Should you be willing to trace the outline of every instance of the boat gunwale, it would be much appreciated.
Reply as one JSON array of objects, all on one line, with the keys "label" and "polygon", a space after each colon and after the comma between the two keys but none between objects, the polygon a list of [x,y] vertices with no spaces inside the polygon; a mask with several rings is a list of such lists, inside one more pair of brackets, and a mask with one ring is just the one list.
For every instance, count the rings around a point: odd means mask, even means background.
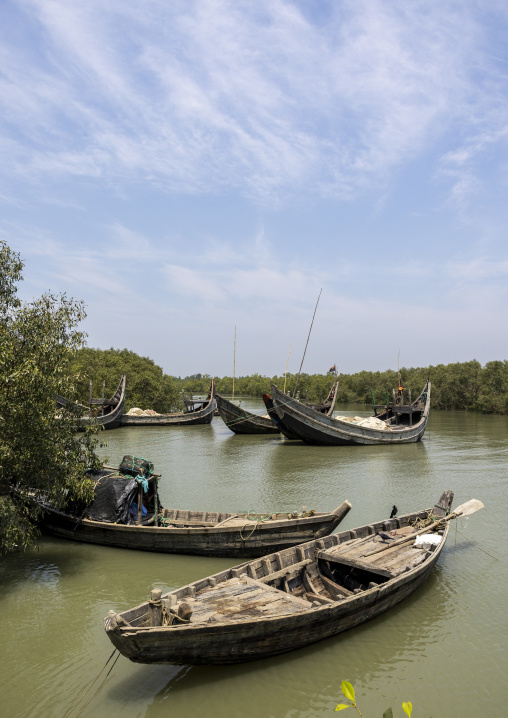
[{"label": "boat gunwale", "polygon": [[[163,533],[169,531],[173,534],[178,534],[211,532],[216,533],[239,531],[243,528],[239,526],[228,526],[226,522],[221,526],[165,526],[126,524],[98,521],[84,517],[82,518],[74,516],[62,510],[40,502],[46,512],[53,513],[87,527],[94,527],[118,531],[123,530],[132,531],[147,530]],[[309,524],[333,521],[338,516],[333,512],[316,512],[313,516],[287,519],[270,519],[264,522],[254,519],[247,519],[243,527],[247,529],[255,525],[256,531],[263,530],[267,531],[273,528],[288,527]],[[186,519],[174,519],[184,521]],[[234,514],[230,514],[233,519]]]}]

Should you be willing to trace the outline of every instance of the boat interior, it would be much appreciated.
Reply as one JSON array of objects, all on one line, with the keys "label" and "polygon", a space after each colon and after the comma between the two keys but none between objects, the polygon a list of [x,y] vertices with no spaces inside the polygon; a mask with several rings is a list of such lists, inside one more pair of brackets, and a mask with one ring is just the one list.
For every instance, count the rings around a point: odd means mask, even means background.
[{"label": "boat interior", "polygon": [[408,392],[408,402],[405,401],[404,393],[404,389],[400,388],[397,393],[393,389],[392,396],[392,401],[388,402],[388,393],[386,404],[378,405],[374,405],[374,413],[376,418],[384,421],[393,428],[397,429],[397,426],[408,427],[413,426],[423,419],[427,396],[426,388],[422,393],[413,403],[411,400],[411,391]]},{"label": "boat interior", "polygon": [[249,527],[253,527],[260,523],[265,523],[269,521],[274,521],[289,520],[313,516],[324,516],[324,513],[318,513],[313,510],[300,513],[287,513],[259,514],[252,512],[237,513],[196,511],[188,510],[168,509],[164,509],[160,515],[161,524],[171,527],[208,527],[212,528],[224,525],[227,526],[245,527],[248,531]]},{"label": "boat interior", "polygon": [[[166,621],[163,625],[176,626],[185,623],[199,624],[219,622],[244,621],[260,618],[279,617],[341,602],[362,593],[372,590],[425,562],[441,544],[446,528],[439,521],[445,514],[434,514],[429,510],[329,536],[249,562],[181,588],[163,597]],[[120,615],[127,625],[135,627],[152,627],[148,604],[145,603]],[[426,541],[417,540],[416,532],[421,533],[422,527],[428,526],[433,533],[425,533]],[[185,606],[186,620],[179,620],[179,607]]]}]

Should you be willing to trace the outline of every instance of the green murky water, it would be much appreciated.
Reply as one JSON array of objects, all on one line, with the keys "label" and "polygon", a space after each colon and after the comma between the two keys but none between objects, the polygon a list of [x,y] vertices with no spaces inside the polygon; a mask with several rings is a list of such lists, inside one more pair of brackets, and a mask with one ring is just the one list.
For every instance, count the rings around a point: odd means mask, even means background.
[{"label": "green murky water", "polygon": [[[100,450],[116,465],[127,452],[151,459],[162,474],[161,495],[164,505],[187,509],[276,511],[312,508],[329,511],[348,497],[354,507],[341,527],[348,528],[387,517],[394,502],[401,513],[431,505],[445,488],[455,491],[455,506],[473,497],[483,500],[487,508],[459,524],[451,533],[437,568],[424,586],[405,602],[367,624],[307,648],[275,658],[231,667],[141,666],[121,657],[82,715],[89,718],[192,716],[298,717],[331,716],[340,697],[340,683],[345,677],[355,685],[359,705],[366,718],[379,718],[389,705],[402,717],[401,701],[412,700],[414,718],[504,716],[508,697],[508,651],[506,611],[508,590],[507,528],[508,418],[433,411],[423,443],[394,447],[313,447],[272,437],[234,436],[217,416],[210,427],[124,428],[101,434],[108,446]],[[123,610],[147,599],[153,587],[170,589],[233,565],[235,560],[149,554],[44,538],[37,550],[0,560],[0,627],[2,657],[0,716],[65,717],[104,665],[113,650],[101,624],[108,609]],[[75,718],[101,683],[104,673],[71,716]],[[261,403],[246,399],[243,406],[262,412]]]}]

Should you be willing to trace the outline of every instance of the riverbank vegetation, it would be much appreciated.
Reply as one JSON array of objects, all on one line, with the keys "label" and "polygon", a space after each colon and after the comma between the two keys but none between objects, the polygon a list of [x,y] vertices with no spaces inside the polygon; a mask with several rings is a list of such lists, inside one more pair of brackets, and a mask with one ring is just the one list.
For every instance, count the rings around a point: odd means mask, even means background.
[{"label": "riverbank vegetation", "polygon": [[103,382],[105,382],[105,397],[109,398],[115,390],[122,374],[127,374],[125,412],[134,407],[149,408],[160,413],[166,413],[182,410],[184,406],[181,400],[181,389],[173,377],[163,373],[162,368],[149,358],[141,356],[127,349],[112,349],[104,350],[85,347],[79,349],[74,355],[69,365],[69,374],[76,377],[76,384],[82,403],[87,404],[90,393],[90,380],[92,383],[93,397],[101,397]]},{"label": "riverbank vegetation", "polygon": [[93,483],[83,474],[87,468],[100,466],[95,450],[94,426],[76,435],[72,409],[56,418],[55,395],[59,394],[75,401],[77,397],[76,386],[68,371],[69,357],[84,342],[84,335],[76,329],[85,316],[83,304],[63,295],[45,294],[29,303],[21,302],[17,296],[17,286],[22,278],[23,263],[19,256],[0,240],[0,554],[27,547],[38,534],[37,523],[43,511],[35,500],[39,496],[47,497],[54,505],[61,505],[67,498],[88,501],[93,497]]},{"label": "riverbank vegetation", "polygon": [[[417,397],[429,376],[432,383],[431,407],[435,410],[462,410],[500,414],[508,414],[508,361],[490,361],[483,366],[476,360],[466,362],[415,368],[401,368],[402,384],[406,390],[411,390],[413,400]],[[381,372],[362,371],[354,374],[339,374],[338,403],[351,403],[372,404],[372,394],[377,404],[385,403],[387,398],[398,385],[397,371],[389,370]],[[279,388],[284,388],[285,376],[270,376],[254,375],[235,378],[235,395],[261,397],[263,393],[269,393],[271,383],[275,383]],[[325,398],[333,381],[333,375],[302,374],[297,382],[300,397],[315,401]],[[210,379],[208,375],[198,374],[175,380],[176,384],[189,393],[205,393],[208,389]],[[231,395],[233,387],[233,377],[216,378],[216,390],[225,395]],[[293,392],[297,376],[288,373],[286,380],[286,390]]]}]

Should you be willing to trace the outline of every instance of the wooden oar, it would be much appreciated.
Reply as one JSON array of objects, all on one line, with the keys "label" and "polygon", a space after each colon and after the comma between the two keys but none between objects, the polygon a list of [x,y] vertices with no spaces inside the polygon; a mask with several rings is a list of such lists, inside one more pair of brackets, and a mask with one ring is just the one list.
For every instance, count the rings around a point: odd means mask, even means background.
[{"label": "wooden oar", "polygon": [[363,555],[366,557],[379,553],[387,549],[407,542],[413,539],[417,536],[428,532],[432,530],[442,523],[461,516],[467,516],[483,508],[484,504],[480,501],[475,499],[471,499],[458,507],[451,513],[449,515],[439,519],[428,526],[406,537],[397,540],[379,549]]}]

